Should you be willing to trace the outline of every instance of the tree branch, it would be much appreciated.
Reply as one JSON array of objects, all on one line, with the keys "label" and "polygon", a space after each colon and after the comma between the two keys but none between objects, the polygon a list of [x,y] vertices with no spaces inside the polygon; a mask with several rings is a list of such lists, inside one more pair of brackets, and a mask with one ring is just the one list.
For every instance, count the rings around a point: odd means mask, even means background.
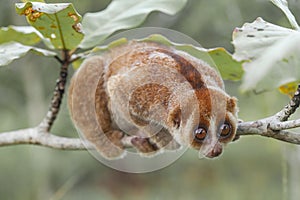
[{"label": "tree branch", "polygon": [[296,128],[300,127],[300,119],[287,121],[290,116],[296,111],[300,104],[300,86],[299,84],[297,90],[293,97],[287,105],[280,111],[274,115],[267,118],[262,119],[251,122],[242,122],[238,124],[237,133],[238,136],[249,135],[258,135],[262,136],[269,137],[290,143],[296,144],[300,144],[300,133],[296,133],[285,131],[283,130],[289,129]]},{"label": "tree branch", "polygon": [[[255,121],[245,122],[239,122],[237,130],[237,136],[256,135],[273,138],[279,140],[294,144],[300,145],[300,133],[296,133],[285,130],[289,129],[296,128],[300,127],[300,119],[286,121],[296,110],[300,104],[300,86],[299,86],[294,96],[286,106],[280,111],[274,115],[267,118],[261,119]],[[18,130],[9,132],[0,133],[0,147],[5,146],[23,144],[32,144],[37,145],[63,150],[85,150],[87,145],[87,148],[92,149],[92,144],[86,141],[83,141],[79,138],[69,138],[57,136],[44,129],[40,126],[32,128]],[[131,140],[125,137],[124,141],[121,142],[127,147],[133,146],[130,143]]]},{"label": "tree branch", "polygon": [[279,140],[294,144],[296,144],[300,145],[300,133],[295,133],[283,130],[288,129],[300,127],[300,125],[299,120],[284,122],[275,123],[271,122],[271,118],[266,118],[268,119],[264,119],[251,122],[243,122],[238,124],[237,134],[238,136],[251,135],[258,135],[266,137],[270,137]]},{"label": "tree branch", "polygon": [[47,132],[41,132],[39,128],[35,127],[36,128],[31,128],[18,130],[9,132],[5,132],[0,134],[0,146],[5,146],[23,144],[30,144],[39,145],[56,149],[67,150],[85,150],[86,148],[83,143],[83,141],[79,138],[69,138],[57,136]]}]

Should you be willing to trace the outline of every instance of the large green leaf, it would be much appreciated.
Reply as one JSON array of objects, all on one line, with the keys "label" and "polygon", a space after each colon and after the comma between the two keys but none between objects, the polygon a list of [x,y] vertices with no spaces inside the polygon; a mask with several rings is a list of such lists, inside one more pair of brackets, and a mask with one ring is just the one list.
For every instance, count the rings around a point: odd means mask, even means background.
[{"label": "large green leaf", "polygon": [[211,57],[218,69],[223,79],[226,80],[236,81],[241,80],[244,74],[244,71],[242,66],[242,62],[239,62],[233,59],[232,55],[223,48],[215,48],[213,49],[208,49],[207,51]]},{"label": "large green leaf", "polygon": [[78,59],[75,60],[72,64],[73,67],[76,71],[79,68],[83,61],[85,59],[92,54],[96,53],[97,54],[101,53],[99,52],[104,52],[114,47],[124,44],[125,44],[129,41],[125,38],[121,38],[121,39],[116,40],[112,42],[107,45],[98,46],[92,49],[93,50],[88,50],[82,53],[76,55]]},{"label": "large green leaf", "polygon": [[113,33],[119,30],[131,28],[135,27],[139,25],[144,21],[148,14],[154,11],[160,11],[170,15],[176,14],[180,10],[183,8],[187,1],[188,0],[113,0],[108,7],[104,10],[100,12],[92,13],[88,13],[84,15],[82,24],[85,35],[84,39],[80,45],[81,48],[88,48],[93,47],[100,44],[104,40]]},{"label": "large green leaf", "polygon": [[35,53],[45,56],[54,56],[57,54],[54,52],[50,51],[39,48],[24,45],[17,42],[7,42],[9,43],[0,44],[0,66],[8,65],[8,64],[14,60],[19,58],[25,55],[30,51],[32,51]]},{"label": "large green leaf", "polygon": [[98,46],[94,48],[90,51],[87,52],[94,53],[104,52],[112,48],[128,43],[128,40],[125,38],[122,38],[118,39],[106,45],[104,45]]},{"label": "large green leaf", "polygon": [[25,15],[29,24],[36,28],[43,36],[45,38],[50,40],[53,47],[57,49],[69,49],[67,50],[75,49],[81,41],[83,37],[81,30],[81,24],[80,26],[81,17],[74,8],[71,3],[49,4],[37,2],[29,2],[25,3],[16,3],[16,10],[18,14]]},{"label": "large green leaf", "polygon": [[[243,74],[242,63],[237,61],[233,59],[231,55],[223,48],[206,49],[198,47],[188,44],[181,44],[173,42],[169,40],[165,37],[161,35],[157,34],[153,34],[146,38],[136,40],[142,42],[155,42],[166,45],[185,52],[208,63],[210,66],[214,67],[219,71],[221,75],[224,80],[231,80],[235,81],[241,79]],[[120,39],[115,41],[107,45],[94,48],[91,52],[94,53],[105,51],[116,46],[124,44],[128,42],[124,37]]]},{"label": "large green leaf", "polygon": [[15,41],[25,45],[33,45],[39,42],[41,39],[39,35],[39,32],[34,28],[30,26],[11,26],[7,27],[1,27],[0,30],[0,44],[12,41]]},{"label": "large green leaf", "polygon": [[300,32],[275,25],[267,22],[260,18],[259,18],[250,24],[246,23],[242,28],[238,28],[234,31],[233,38],[233,42],[235,49],[234,57],[238,60],[248,60],[244,64],[245,74],[241,88],[244,91],[254,89],[262,91],[277,88],[283,85],[300,80],[300,59],[299,57],[300,51],[299,47],[300,43]]},{"label": "large green leaf", "polygon": [[175,49],[184,51],[195,57],[205,61],[206,62],[211,66],[216,68],[220,73],[223,79],[225,80],[229,80],[236,81],[241,79],[243,75],[242,63],[235,60],[232,57],[224,48],[217,48],[207,49],[198,47],[188,44],[181,44],[175,43],[169,40],[163,36],[161,35],[156,34],[152,35],[147,38],[140,40],[143,41],[152,41],[161,43],[170,46],[174,47]]}]

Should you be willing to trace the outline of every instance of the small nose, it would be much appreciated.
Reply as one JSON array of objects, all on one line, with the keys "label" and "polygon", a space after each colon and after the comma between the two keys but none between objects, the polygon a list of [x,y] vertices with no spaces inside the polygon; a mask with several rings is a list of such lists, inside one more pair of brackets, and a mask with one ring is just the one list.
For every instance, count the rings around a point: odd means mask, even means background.
[{"label": "small nose", "polygon": [[219,156],[222,152],[222,149],[220,148],[214,148],[212,151],[213,156],[215,157]]},{"label": "small nose", "polygon": [[212,151],[210,151],[205,155],[206,157],[211,158],[218,157],[222,152],[222,145],[218,143],[210,150]]}]

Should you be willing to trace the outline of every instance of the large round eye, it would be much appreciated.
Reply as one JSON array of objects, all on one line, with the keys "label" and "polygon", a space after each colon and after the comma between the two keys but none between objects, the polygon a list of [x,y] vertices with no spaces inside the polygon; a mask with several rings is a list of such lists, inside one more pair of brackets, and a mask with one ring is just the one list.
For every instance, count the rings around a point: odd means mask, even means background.
[{"label": "large round eye", "polygon": [[220,130],[219,131],[220,137],[224,138],[229,136],[230,134],[231,136],[232,129],[231,125],[227,123],[225,123],[220,126]]},{"label": "large round eye", "polygon": [[195,129],[194,134],[194,139],[198,142],[202,142],[205,138],[207,134],[207,133],[206,129],[205,129],[201,127],[197,127],[199,128]]}]

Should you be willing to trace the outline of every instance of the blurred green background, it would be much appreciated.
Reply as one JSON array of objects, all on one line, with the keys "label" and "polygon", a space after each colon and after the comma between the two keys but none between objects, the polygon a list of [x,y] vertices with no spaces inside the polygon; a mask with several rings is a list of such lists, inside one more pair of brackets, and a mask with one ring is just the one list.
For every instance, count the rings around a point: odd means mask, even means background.
[{"label": "blurred green background", "polygon": [[[254,136],[247,136],[227,146],[224,153],[220,158],[212,160],[198,159],[197,152],[191,150],[170,166],[155,172],[144,174],[129,174],[116,171],[103,165],[93,158],[88,152],[80,151],[61,151],[35,146],[13,146],[0,148],[0,199],[22,200],[49,199],[79,200],[102,199],[143,199],[147,200],[174,199],[187,199],[210,200],[220,199],[241,200],[255,200],[270,199],[275,200],[288,199],[299,200],[300,192],[300,149],[293,145],[287,144],[270,139]],[[169,16],[159,13],[152,13],[143,26],[157,26],[177,30],[193,38],[206,48],[221,46],[232,52],[231,37],[232,30],[246,22],[251,22],[259,16],[270,22],[289,27],[288,23],[281,11],[267,0],[190,0],[185,9],[175,16]],[[0,132],[29,127],[37,125],[46,113],[59,68],[58,64],[53,60],[32,55],[28,55],[23,59],[14,62],[9,66],[0,68]],[[229,93],[238,97],[240,110],[239,115],[244,121],[258,119],[272,114],[284,106],[289,99],[275,91],[258,94],[250,93],[241,95],[238,91],[239,82],[226,82],[226,88]],[[0,7],[0,26],[17,25],[26,25],[24,18],[14,13],[14,6],[15,0],[1,0]],[[62,110],[52,131],[68,137],[77,137],[77,133],[71,125],[65,100]],[[109,4],[110,0],[70,0],[82,15],[86,12],[101,10]],[[300,1],[289,1],[291,9],[299,20]]]}]

